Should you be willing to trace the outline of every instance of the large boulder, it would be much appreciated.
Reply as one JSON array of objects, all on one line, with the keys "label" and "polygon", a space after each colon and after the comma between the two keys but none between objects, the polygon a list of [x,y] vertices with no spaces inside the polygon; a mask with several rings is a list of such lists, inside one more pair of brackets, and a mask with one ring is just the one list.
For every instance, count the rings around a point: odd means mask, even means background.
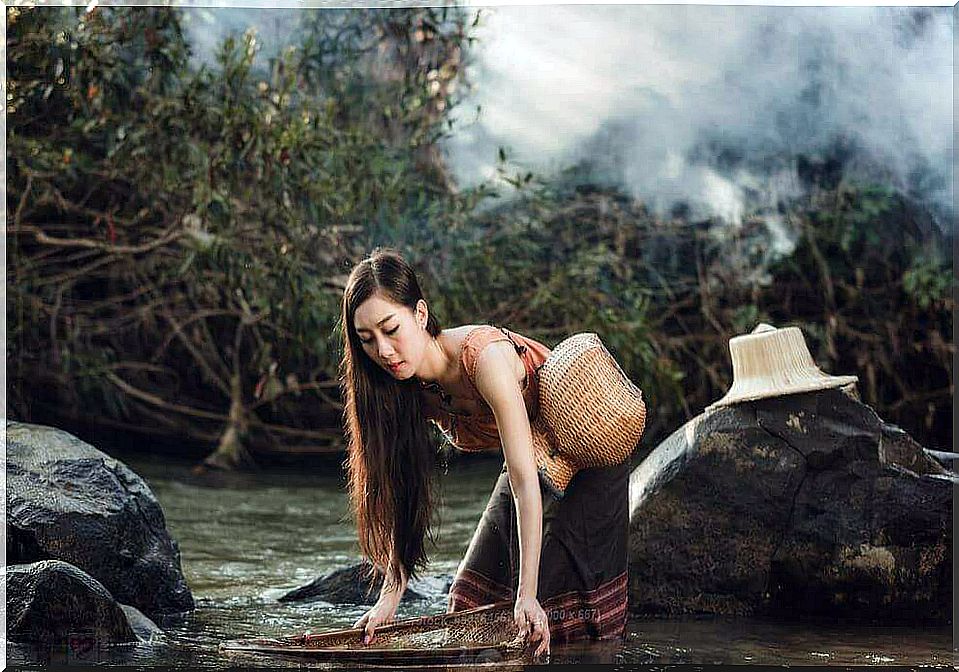
[{"label": "large boulder", "polygon": [[[321,600],[332,603],[347,604],[372,605],[376,602],[384,577],[378,573],[371,588],[368,576],[371,565],[367,562],[360,562],[345,568],[332,571],[317,578],[308,584],[292,590],[279,597],[277,601],[286,602]],[[451,577],[422,577],[410,581],[402,599],[403,603],[416,600],[423,600],[448,591],[451,581]]]},{"label": "large boulder", "polygon": [[122,608],[102,584],[71,564],[56,560],[49,560],[25,565],[11,565],[6,567],[7,632],[12,640],[36,642],[63,642],[74,636],[88,634],[93,636],[98,644],[110,644],[136,642],[138,638]]},{"label": "large boulder", "polygon": [[883,422],[872,409],[859,401],[854,385],[845,388],[790,395],[722,407],[694,418],[659,445],[632,471],[630,485],[630,603],[632,611],[649,614],[706,613],[882,622],[943,623],[951,622],[952,489],[959,476],[944,467],[902,430]]},{"label": "large boulder", "polygon": [[64,431],[49,427],[7,422],[7,506],[7,562],[15,565],[50,559],[62,560],[79,568],[104,585],[117,601],[134,606],[152,618],[159,615],[193,610],[194,600],[182,573],[178,546],[168,533],[161,507],[145,482],[122,463]]}]

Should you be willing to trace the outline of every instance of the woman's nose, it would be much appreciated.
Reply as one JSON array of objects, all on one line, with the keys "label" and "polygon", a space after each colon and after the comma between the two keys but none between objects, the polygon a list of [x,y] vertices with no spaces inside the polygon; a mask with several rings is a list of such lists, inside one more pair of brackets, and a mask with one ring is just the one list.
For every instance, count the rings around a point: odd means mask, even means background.
[{"label": "woman's nose", "polygon": [[395,352],[389,342],[384,340],[385,341],[378,341],[377,347],[379,356],[384,359],[386,359]]}]

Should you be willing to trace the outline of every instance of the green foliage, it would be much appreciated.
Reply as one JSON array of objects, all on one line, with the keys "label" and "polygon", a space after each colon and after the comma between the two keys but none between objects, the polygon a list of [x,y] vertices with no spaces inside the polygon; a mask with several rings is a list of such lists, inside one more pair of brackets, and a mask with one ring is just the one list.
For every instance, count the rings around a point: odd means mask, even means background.
[{"label": "green foliage", "polygon": [[[136,421],[144,416],[171,418],[169,404],[223,416],[236,395],[230,380],[239,375],[241,402],[262,421],[290,427],[338,426],[338,411],[326,398],[300,394],[303,387],[334,388],[339,354],[333,342],[343,271],[389,231],[412,230],[432,211],[462,210],[432,158],[432,146],[448,129],[447,116],[455,104],[465,17],[456,9],[308,12],[294,43],[262,67],[255,32],[227,38],[217,51],[215,67],[192,69],[177,12],[171,9],[104,7],[89,12],[78,8],[19,8],[10,10],[10,205],[16,216],[10,253],[15,280],[8,311],[14,337],[12,365],[20,408],[42,397],[30,388],[56,372],[55,386],[66,413],[79,414],[83,398],[96,399],[102,413]],[[167,405],[159,407],[142,395],[130,404],[106,403],[117,390],[107,371]],[[200,436],[210,436],[209,421],[170,418],[172,432],[185,422]],[[68,369],[58,352],[74,352],[86,365]],[[65,323],[86,325],[85,330],[66,330]]]},{"label": "green foliage", "polygon": [[732,316],[731,323],[732,329],[738,334],[749,333],[756,325],[762,321],[762,318],[758,307],[752,304],[748,304],[737,307]]},{"label": "green foliage", "polygon": [[[634,241],[643,231],[635,220],[603,217],[602,204],[535,179],[513,178],[513,173],[501,165],[501,180],[519,189],[507,203],[474,216],[464,230],[450,227],[437,245],[443,254],[427,265],[429,295],[436,312],[449,324],[490,322],[516,329],[552,346],[573,332],[597,332],[630,377],[640,385],[648,397],[667,401],[681,395],[682,373],[674,363],[660,357],[654,348],[652,306],[643,267],[624,255],[624,240]],[[506,164],[506,154],[501,150],[501,164]]]},{"label": "green foliage", "polygon": [[925,444],[946,445],[941,437],[951,423],[951,400],[953,281],[951,265],[945,260],[952,241],[924,209],[883,185],[842,183],[824,199],[795,208],[794,218],[801,223],[798,244],[791,256],[771,266],[773,281],[762,297],[760,307],[778,320],[802,325],[812,353],[828,372],[858,374],[862,398],[888,420],[900,424]]},{"label": "green foliage", "polygon": [[943,305],[952,295],[955,280],[950,266],[937,257],[929,258],[922,256],[918,256],[913,259],[910,267],[903,275],[902,280],[904,289],[910,298],[917,303],[920,308],[924,310]]},{"label": "green foliage", "polygon": [[880,243],[882,236],[881,228],[895,205],[895,193],[890,189],[882,185],[869,185],[860,190],[840,192],[844,199],[843,206],[834,210],[823,210],[822,215],[823,220],[829,222],[842,230],[838,235],[839,246],[846,254],[856,254],[865,247],[873,247]]},{"label": "green foliage", "polygon": [[951,396],[952,278],[944,239],[923,211],[886,186],[847,183],[792,204],[781,214],[797,244],[791,254],[776,260],[758,217],[738,232],[717,222],[654,219],[638,199],[583,183],[581,165],[547,181],[514,164],[501,147],[496,183],[459,191],[448,177],[438,143],[453,131],[451,113],[463,88],[463,46],[472,42],[468,16],[454,8],[306,12],[289,48],[263,63],[253,31],[223,41],[213,67],[192,68],[177,12],[168,8],[101,7],[96,9],[10,7],[8,11],[8,324],[11,409],[22,418],[93,415],[184,437],[215,441],[239,407],[258,447],[299,449],[338,443],[340,418],[336,388],[339,303],[346,271],[377,244],[398,247],[420,269],[431,307],[445,325],[490,322],[519,330],[550,345],[575,332],[597,331],[651,404],[647,442],[656,441],[724,393],[729,382],[728,339],[764,322],[801,325],[817,361],[831,372],[860,374],[864,399],[922,439],[944,425]]}]

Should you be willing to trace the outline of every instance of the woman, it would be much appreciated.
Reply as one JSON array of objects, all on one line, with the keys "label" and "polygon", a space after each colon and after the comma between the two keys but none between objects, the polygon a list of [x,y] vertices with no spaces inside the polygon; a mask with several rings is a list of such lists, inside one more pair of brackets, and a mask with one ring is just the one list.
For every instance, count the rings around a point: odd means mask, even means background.
[{"label": "woman", "polygon": [[430,444],[428,422],[434,422],[460,450],[502,450],[506,463],[449,592],[451,612],[506,599],[513,600],[516,625],[538,643],[534,655],[548,654],[552,634],[554,640],[621,637],[624,631],[626,600],[627,464],[579,471],[560,500],[543,493],[533,456],[530,423],[537,411],[537,369],[550,351],[537,341],[488,325],[468,325],[442,330],[423,297],[414,270],[394,251],[378,250],[352,270],[343,296],[342,321],[344,352],[341,373],[345,404],[350,498],[363,551],[386,577],[376,604],[354,624],[365,629],[368,642],[377,626],[392,620],[409,579],[428,562],[424,539],[430,534],[435,456]]}]

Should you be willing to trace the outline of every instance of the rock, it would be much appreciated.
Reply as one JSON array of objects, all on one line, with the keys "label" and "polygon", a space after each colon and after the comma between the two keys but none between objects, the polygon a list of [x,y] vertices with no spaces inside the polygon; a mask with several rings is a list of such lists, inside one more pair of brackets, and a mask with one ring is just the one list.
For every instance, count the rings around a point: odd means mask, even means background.
[{"label": "rock", "polygon": [[74,636],[92,634],[98,644],[137,642],[137,637],[121,607],[102,584],[71,564],[56,560],[47,560],[27,565],[10,565],[6,567],[7,613],[7,628],[10,639],[34,642],[63,642]]},{"label": "rock", "polygon": [[703,613],[899,623],[951,623],[952,487],[959,479],[898,427],[884,423],[871,408],[859,402],[854,386],[747,402],[699,415],[668,437],[634,469],[630,482],[630,603],[632,611],[649,614]]},{"label": "rock", "polygon": [[[372,589],[369,589],[368,571],[371,566],[367,563],[361,562],[326,574],[301,587],[292,590],[277,599],[281,602],[312,600],[322,600],[332,603],[372,605],[376,602],[383,580],[382,575],[378,575]],[[416,591],[412,586],[415,581],[411,581],[403,595],[402,602],[426,599],[428,596]],[[426,582],[426,577],[418,582]]]},{"label": "rock", "polygon": [[167,531],[162,509],[146,483],[123,464],[66,432],[49,427],[7,422],[7,562],[20,564],[49,559],[59,559],[76,566],[104,585],[118,602],[131,605],[153,618],[162,614],[184,612],[194,608],[194,601],[181,570],[179,550]]},{"label": "rock", "polygon": [[449,574],[440,574],[438,575],[426,575],[420,576],[410,581],[408,589],[422,596],[422,599],[434,600],[440,598],[447,599],[453,580],[453,575]]},{"label": "rock", "polygon": [[132,629],[139,641],[148,643],[153,641],[162,635],[162,630],[150,619],[134,607],[123,604],[119,605]]}]

